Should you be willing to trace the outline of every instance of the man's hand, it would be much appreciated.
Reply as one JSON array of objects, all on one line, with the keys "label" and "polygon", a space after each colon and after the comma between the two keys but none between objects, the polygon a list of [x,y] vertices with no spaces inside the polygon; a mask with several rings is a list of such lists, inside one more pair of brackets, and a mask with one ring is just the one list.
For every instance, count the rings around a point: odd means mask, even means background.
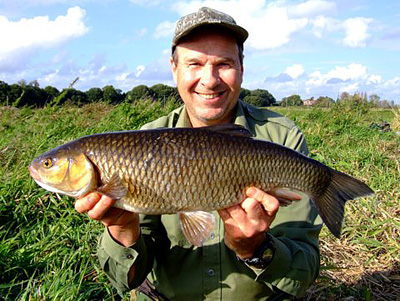
[{"label": "man's hand", "polygon": [[87,213],[90,218],[101,221],[108,229],[113,238],[122,245],[126,247],[130,246],[137,241],[140,233],[139,222],[139,214],[113,207],[115,201],[107,196],[94,192],[89,194],[82,198],[78,199],[75,204],[75,209],[80,213]]},{"label": "man's hand", "polygon": [[279,201],[274,195],[278,197],[284,197],[289,200],[299,200],[300,196],[294,193],[285,193],[279,189],[274,190],[268,194],[254,187],[246,189],[246,194],[247,198],[239,204],[225,209],[219,210],[219,214],[225,225],[225,244],[237,254],[241,259],[251,258],[258,247],[266,237],[266,232],[274,219],[279,207]]}]

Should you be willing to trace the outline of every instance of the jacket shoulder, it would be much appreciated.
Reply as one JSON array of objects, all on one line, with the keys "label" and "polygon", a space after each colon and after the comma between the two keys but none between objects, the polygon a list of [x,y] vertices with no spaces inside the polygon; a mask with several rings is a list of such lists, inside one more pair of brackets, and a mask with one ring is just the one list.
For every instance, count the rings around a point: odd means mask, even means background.
[{"label": "jacket shoulder", "polygon": [[243,103],[247,111],[251,118],[252,118],[256,121],[263,122],[269,122],[277,125],[278,126],[282,126],[288,129],[295,127],[295,123],[291,120],[284,116],[267,108],[263,107],[256,107],[252,105],[247,103]]},{"label": "jacket shoulder", "polygon": [[170,112],[168,115],[160,117],[157,119],[151,122],[145,124],[140,128],[143,129],[152,129],[166,127],[173,127],[173,125],[179,117],[182,112],[183,108],[184,107],[180,107]]}]

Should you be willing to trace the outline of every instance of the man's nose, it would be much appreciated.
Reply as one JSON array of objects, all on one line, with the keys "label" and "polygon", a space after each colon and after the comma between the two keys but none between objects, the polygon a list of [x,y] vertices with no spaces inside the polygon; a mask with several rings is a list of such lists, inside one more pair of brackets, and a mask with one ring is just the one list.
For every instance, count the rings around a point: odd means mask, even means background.
[{"label": "man's nose", "polygon": [[202,70],[200,82],[203,86],[209,89],[215,88],[220,82],[220,78],[218,68],[215,67],[211,65],[207,65],[202,68]]}]

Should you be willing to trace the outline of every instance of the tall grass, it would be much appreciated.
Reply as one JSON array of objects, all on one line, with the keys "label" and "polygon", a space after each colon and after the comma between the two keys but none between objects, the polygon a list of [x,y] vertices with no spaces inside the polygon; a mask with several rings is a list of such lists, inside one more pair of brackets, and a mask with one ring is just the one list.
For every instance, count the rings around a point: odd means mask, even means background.
[{"label": "tall grass", "polygon": [[[126,103],[115,106],[100,103],[87,105],[80,108],[72,106],[48,107],[41,109],[0,107],[0,222],[0,300],[115,300],[119,298],[98,266],[96,255],[97,236],[104,230],[100,224],[74,211],[72,199],[47,192],[36,185],[29,177],[27,167],[35,156],[53,147],[80,136],[99,132],[135,129],[159,116],[164,115],[176,106],[172,103],[162,104],[143,101],[133,105]],[[308,293],[307,298],[326,300],[350,298],[364,300],[393,300],[400,295],[398,253],[400,248],[399,235],[400,220],[399,213],[400,138],[392,132],[383,132],[369,127],[370,123],[385,120],[393,123],[398,118],[394,111],[350,109],[336,107],[328,110],[286,108],[277,110],[293,119],[305,133],[312,156],[330,166],[365,180],[376,192],[376,196],[348,203],[343,238],[338,241],[324,229],[321,236],[322,266],[321,276]]]},{"label": "tall grass", "polygon": [[387,110],[356,108],[351,109],[344,106],[336,106],[330,110],[322,109],[300,110],[292,109],[278,110],[294,120],[305,134],[312,157],[334,168],[347,173],[363,180],[375,190],[375,196],[356,200],[347,203],[343,235],[340,240],[335,239],[324,227],[321,237],[322,269],[320,280],[309,291],[308,297],[312,300],[346,300],[350,295],[356,300],[399,300],[400,292],[400,187],[399,183],[400,173],[400,137],[394,131],[384,132],[370,127],[371,123],[386,121],[394,128],[399,119],[395,111]]}]

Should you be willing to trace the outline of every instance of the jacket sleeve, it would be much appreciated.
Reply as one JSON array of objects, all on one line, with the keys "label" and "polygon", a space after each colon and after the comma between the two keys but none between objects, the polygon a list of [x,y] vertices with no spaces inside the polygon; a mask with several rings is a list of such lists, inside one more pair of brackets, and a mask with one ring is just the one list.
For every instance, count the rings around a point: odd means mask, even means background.
[{"label": "jacket sleeve", "polygon": [[[141,235],[136,243],[129,247],[124,247],[114,240],[110,234],[107,227],[99,240],[97,252],[100,264],[112,284],[118,291],[121,294],[139,286],[146,278],[152,268],[155,256],[158,256],[155,250],[160,250],[164,247],[168,247],[169,242],[163,225],[159,216],[141,216]],[[128,284],[128,272],[135,265],[135,275],[132,282]]]},{"label": "jacket sleeve", "polygon": [[256,280],[263,282],[289,294],[301,297],[315,280],[318,275],[320,262],[318,237],[321,229],[321,221],[312,205],[306,196],[300,202],[290,205],[290,212],[281,212],[272,225],[268,233],[272,240],[275,250],[274,257],[266,269],[262,270],[253,270],[256,274]]}]

